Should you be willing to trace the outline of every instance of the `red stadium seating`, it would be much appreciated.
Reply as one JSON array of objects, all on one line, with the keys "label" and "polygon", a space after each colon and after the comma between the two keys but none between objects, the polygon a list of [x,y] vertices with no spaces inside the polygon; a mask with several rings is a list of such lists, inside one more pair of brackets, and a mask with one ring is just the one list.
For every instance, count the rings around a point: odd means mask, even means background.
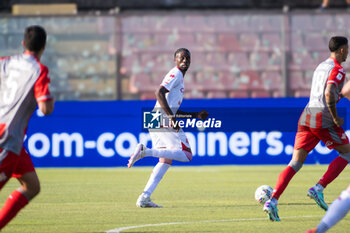
[{"label": "red stadium seating", "polygon": [[270,93],[267,91],[263,90],[259,90],[257,91],[252,91],[251,96],[253,98],[267,98],[271,97]]},{"label": "red stadium seating", "polygon": [[252,51],[259,50],[261,45],[260,46],[260,41],[257,34],[255,33],[243,33],[241,34],[240,35],[239,41],[240,45],[240,48],[245,51]]},{"label": "red stadium seating", "polygon": [[208,91],[207,98],[227,98],[227,96],[226,92],[222,91],[210,91],[209,93]]},{"label": "red stadium seating", "polygon": [[130,91],[131,93],[146,92],[148,91],[149,92],[155,91],[157,86],[151,82],[150,76],[146,74],[143,73],[139,73],[139,74],[132,75],[130,81]]},{"label": "red stadium seating", "polygon": [[276,71],[264,71],[263,73],[262,71],[261,77],[263,84],[267,91],[268,90],[275,90],[273,91],[281,90],[282,88],[282,77],[280,72]]},{"label": "red stadium seating", "polygon": [[233,91],[230,91],[229,94],[229,98],[248,98],[249,96],[248,92],[246,91],[237,90]]}]

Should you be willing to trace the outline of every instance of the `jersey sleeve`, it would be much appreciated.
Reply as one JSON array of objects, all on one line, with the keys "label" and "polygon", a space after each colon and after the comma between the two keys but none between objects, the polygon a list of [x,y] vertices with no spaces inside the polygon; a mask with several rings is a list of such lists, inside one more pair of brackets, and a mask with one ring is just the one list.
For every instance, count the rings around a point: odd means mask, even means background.
[{"label": "jersey sleeve", "polygon": [[343,82],[344,82],[345,78],[345,73],[341,71],[342,69],[340,71],[340,69],[336,67],[334,68],[333,68],[331,72],[329,78],[328,76],[327,84],[334,84],[338,87],[339,84]]},{"label": "jersey sleeve", "polygon": [[160,86],[162,86],[166,88],[169,92],[175,87],[178,79],[178,75],[177,75],[170,73],[168,74],[167,74],[165,78],[163,80]]},{"label": "jersey sleeve", "polygon": [[37,102],[41,102],[49,100],[53,99],[52,98],[49,88],[50,81],[49,72],[48,68],[46,66],[42,66],[39,78],[37,80],[34,86],[34,92]]}]

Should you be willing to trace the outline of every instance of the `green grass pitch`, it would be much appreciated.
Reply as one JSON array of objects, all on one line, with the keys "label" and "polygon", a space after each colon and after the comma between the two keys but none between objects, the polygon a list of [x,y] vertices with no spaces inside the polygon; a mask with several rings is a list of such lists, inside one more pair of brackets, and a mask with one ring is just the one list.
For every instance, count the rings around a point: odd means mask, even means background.
[{"label": "green grass pitch", "polygon": [[[279,201],[279,212],[282,222],[270,222],[259,204],[255,201],[254,196],[255,189],[262,184],[267,184],[273,187],[279,173],[285,166],[232,166],[174,167],[170,168],[153,195],[154,202],[165,207],[158,209],[142,209],[135,206],[136,199],[143,189],[153,168],[151,167],[116,168],[56,169],[37,169],[42,185],[42,191],[2,232],[35,233],[105,232],[112,229],[150,224],[173,223],[169,224],[130,228],[121,232],[232,232],[243,233],[247,232],[286,233],[302,232],[317,225],[324,213],[313,201],[306,196],[308,188],[315,184],[328,167],[319,165],[311,166],[305,165],[299,173],[293,179]],[[346,168],[344,172],[325,190],[325,198],[327,203],[331,203],[350,183],[350,169]],[[331,232],[350,232],[350,214],[329,231]],[[12,179],[1,192],[0,197],[2,204],[12,190],[18,186],[17,181]]]}]

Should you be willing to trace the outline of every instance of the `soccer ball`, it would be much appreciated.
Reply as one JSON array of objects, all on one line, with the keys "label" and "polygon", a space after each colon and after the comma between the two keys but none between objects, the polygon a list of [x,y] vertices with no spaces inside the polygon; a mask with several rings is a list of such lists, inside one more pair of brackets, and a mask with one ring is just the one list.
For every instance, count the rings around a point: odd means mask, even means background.
[{"label": "soccer ball", "polygon": [[263,185],[259,187],[258,187],[255,192],[255,198],[258,203],[263,204],[268,200],[271,198],[273,190],[269,185]]}]

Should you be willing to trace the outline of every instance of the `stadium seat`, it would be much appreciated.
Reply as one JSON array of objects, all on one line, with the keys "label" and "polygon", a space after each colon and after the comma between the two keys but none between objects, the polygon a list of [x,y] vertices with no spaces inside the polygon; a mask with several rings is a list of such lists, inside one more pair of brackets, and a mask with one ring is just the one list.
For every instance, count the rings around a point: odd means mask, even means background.
[{"label": "stadium seat", "polygon": [[[173,32],[174,30],[174,26],[177,30],[182,30],[182,28],[186,28],[182,25],[185,25],[185,20],[183,16],[181,15],[173,15],[166,17],[161,17],[164,18],[164,22],[162,31],[165,32]],[[188,29],[184,29],[185,31]]]},{"label": "stadium seat", "polygon": [[313,61],[315,65],[319,64],[324,61],[330,57],[330,52],[328,51],[316,51],[312,53]]},{"label": "stadium seat", "polygon": [[181,34],[177,32],[167,33],[161,32],[163,33],[158,33],[154,35],[154,43],[151,48],[154,48],[158,50],[163,51],[166,49],[171,51],[175,51],[176,49],[180,47],[189,48],[194,48],[196,45],[194,39],[194,35],[191,33],[181,33]]},{"label": "stadium seat", "polygon": [[295,91],[294,93],[294,97],[310,97],[310,90],[298,90],[300,91]]},{"label": "stadium seat", "polygon": [[313,18],[313,27],[315,31],[317,31],[322,30],[320,31],[327,30],[332,30],[336,29],[334,28],[337,24],[333,20],[334,17],[329,17],[329,15],[314,15]]},{"label": "stadium seat", "polygon": [[131,54],[133,55],[123,56],[122,55],[120,71],[123,74],[131,74],[131,73],[136,71],[136,70],[140,69],[140,65],[138,60],[138,56],[135,54]]},{"label": "stadium seat", "polygon": [[305,47],[302,36],[303,35],[299,32],[291,32],[290,37],[290,42],[291,48],[288,43],[286,46],[286,47],[292,51],[296,51],[297,50],[302,51],[306,48]]},{"label": "stadium seat", "polygon": [[206,24],[206,17],[203,15],[199,15],[187,14],[184,20],[184,25],[186,25],[186,27],[183,27],[179,26],[179,31],[193,32],[199,29],[200,27],[201,31],[210,31],[210,27],[209,29],[207,22]]},{"label": "stadium seat", "polygon": [[227,63],[226,56],[224,53],[218,52],[208,52],[206,56],[206,66],[204,67],[211,67],[214,69],[218,70],[222,70],[227,67]]},{"label": "stadium seat", "polygon": [[231,53],[228,53],[227,63],[230,70],[233,71],[237,72],[244,71],[250,68],[250,64],[248,60],[247,53],[243,52],[235,52]]},{"label": "stadium seat", "polygon": [[304,87],[310,89],[311,87],[313,75],[314,69],[312,69],[304,71],[304,80],[305,84]]},{"label": "stadium seat", "polygon": [[242,88],[246,90],[263,90],[265,89],[260,79],[257,71],[244,71],[240,73],[239,80],[239,88]]},{"label": "stadium seat", "polygon": [[280,33],[276,32],[277,33],[264,33],[262,36],[261,44],[263,49],[267,50],[268,51],[277,51],[275,50],[281,51],[282,47],[281,38]]},{"label": "stadium seat", "polygon": [[289,63],[289,68],[295,70],[306,70],[315,68],[316,65],[313,63],[312,58],[309,53],[305,51],[300,51],[302,52],[293,52],[292,55],[291,60]]},{"label": "stadium seat", "polygon": [[155,93],[153,92],[141,92],[140,95],[140,99],[143,100],[155,100],[156,98]]},{"label": "stadium seat", "polygon": [[229,27],[228,22],[228,18],[227,16],[219,15],[214,15],[216,16],[211,15],[207,15],[207,21],[208,29],[209,29],[214,32],[218,33],[225,32],[232,32],[232,29]]},{"label": "stadium seat", "polygon": [[155,72],[161,71],[163,74],[163,78],[164,76],[170,69],[174,67],[173,54],[168,52],[164,53],[157,52],[153,51],[155,52],[147,52],[141,53],[141,59],[140,68],[145,72]]},{"label": "stadium seat", "polygon": [[251,17],[249,26],[250,30],[255,31],[267,32],[268,31],[276,31],[280,30],[281,26],[282,18],[279,16],[271,16],[267,17],[264,15],[253,15]]},{"label": "stadium seat", "polygon": [[184,79],[185,92],[187,90],[198,89],[198,86],[196,80],[195,75],[192,74],[194,73],[187,73]]},{"label": "stadium seat", "polygon": [[219,81],[220,77],[218,72],[203,71],[199,71],[196,75],[196,82],[198,85],[198,89],[202,91],[222,90],[224,89],[224,84],[220,82]]},{"label": "stadium seat", "polygon": [[278,90],[282,90],[282,77],[280,72],[278,71],[263,71],[261,75],[261,79],[266,90],[274,90],[274,91]]},{"label": "stadium seat", "polygon": [[229,94],[229,98],[248,98],[249,96],[248,92],[246,91],[238,90],[234,90],[236,91],[230,91]]},{"label": "stadium seat", "polygon": [[197,32],[196,34],[195,32],[196,43],[201,46],[200,47],[198,50],[203,51],[212,51],[217,49],[217,43],[215,34],[211,32]]},{"label": "stadium seat", "polygon": [[305,82],[303,76],[303,71],[292,71],[288,73],[290,74],[289,75],[288,80],[289,80],[288,84],[289,88],[293,91],[305,89]]},{"label": "stadium seat", "polygon": [[305,47],[310,50],[312,51],[317,50],[323,50],[327,51],[328,49],[328,45],[325,41],[323,37],[318,33],[307,33],[305,36]]},{"label": "stadium seat", "polygon": [[199,91],[196,89],[188,90],[187,92],[187,88],[185,91],[184,98],[189,99],[200,99],[205,97],[203,92]]},{"label": "stadium seat", "polygon": [[266,98],[271,97],[270,93],[268,91],[262,90],[255,90],[257,91],[252,91],[251,93],[251,97],[254,98]]},{"label": "stadium seat", "polygon": [[298,17],[291,17],[291,25],[292,33],[295,32],[293,33],[300,31],[305,31],[307,32],[312,31],[314,30],[312,20],[312,16],[310,15],[298,15]]},{"label": "stadium seat", "polygon": [[250,67],[255,70],[266,69],[269,65],[269,57],[268,53],[264,52],[251,52],[249,58],[250,63]]},{"label": "stadium seat", "polygon": [[225,91],[211,91],[207,93],[207,98],[211,99],[214,98],[227,98],[227,95]]},{"label": "stadium seat", "polygon": [[149,75],[142,73],[138,73],[140,74],[135,74],[131,76],[130,81],[130,86],[129,88],[131,93],[147,92],[151,92],[156,90],[157,85],[156,85],[152,83],[150,78]]},{"label": "stadium seat", "polygon": [[134,52],[146,50],[148,49],[155,44],[154,40],[151,39],[150,34],[140,33],[134,33],[128,34],[130,33],[126,33],[122,35],[123,50],[128,50],[132,52]]},{"label": "stadium seat", "polygon": [[228,16],[223,16],[227,18],[227,24],[231,33],[234,32],[244,32],[251,31],[250,22],[250,17],[243,17],[240,15],[233,15],[235,14]]},{"label": "stadium seat", "polygon": [[260,41],[258,37],[257,33],[241,33],[240,36],[239,40],[240,48],[245,51],[254,51],[259,50],[261,45],[260,46]]},{"label": "stadium seat", "polygon": [[219,34],[218,37],[218,44],[220,51],[225,51],[223,52],[230,51],[236,51],[241,49],[239,42],[236,35],[234,34]]}]

